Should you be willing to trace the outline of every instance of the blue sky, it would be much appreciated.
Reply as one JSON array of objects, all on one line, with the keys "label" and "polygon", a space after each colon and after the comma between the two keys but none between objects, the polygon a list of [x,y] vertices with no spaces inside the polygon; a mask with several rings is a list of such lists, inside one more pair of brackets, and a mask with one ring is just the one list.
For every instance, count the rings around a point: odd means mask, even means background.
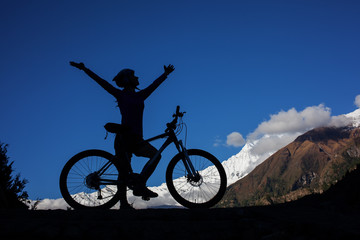
[{"label": "blue sky", "polygon": [[[241,148],[230,147],[220,144],[215,148],[214,143],[225,143],[228,135],[235,131],[241,133],[244,138],[255,130],[259,124],[280,111],[294,108],[301,111],[307,107],[323,104],[332,110],[332,116],[355,111],[354,99],[359,93],[358,85],[360,73],[360,1],[338,1],[255,1],[135,1],[31,1],[5,0],[0,2],[0,106],[1,110],[0,127],[0,141],[9,144],[8,152],[16,171],[29,180],[26,189],[32,199],[61,197],[58,185],[58,180],[62,167],[70,157],[80,151],[92,148],[103,149],[113,153],[113,136],[104,141],[105,131],[102,126],[107,122],[120,122],[120,114],[116,106],[115,99],[79,70],[70,67],[68,61],[82,61],[91,69],[109,82],[122,68],[133,68],[139,78],[140,88],[144,88],[163,72],[163,64],[172,64],[177,68],[146,102],[144,117],[144,137],[151,137],[162,132],[176,106],[180,105],[187,113],[184,119],[188,126],[187,148],[200,148],[209,151],[222,161],[239,152]],[[148,185],[156,185],[164,181],[165,169],[175,151],[170,147],[163,155],[162,161]],[[140,169],[145,160],[134,158],[134,169]],[[155,142],[156,147],[162,142]]]}]

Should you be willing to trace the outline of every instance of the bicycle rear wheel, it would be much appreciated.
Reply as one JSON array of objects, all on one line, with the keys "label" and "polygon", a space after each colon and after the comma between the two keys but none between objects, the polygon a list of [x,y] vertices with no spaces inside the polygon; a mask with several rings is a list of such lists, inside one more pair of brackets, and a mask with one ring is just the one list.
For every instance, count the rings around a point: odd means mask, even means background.
[{"label": "bicycle rear wheel", "polygon": [[74,209],[89,208],[99,208],[106,209],[110,208],[118,202],[120,194],[118,190],[119,183],[118,179],[119,175],[119,169],[118,165],[114,160],[114,156],[106,151],[100,150],[87,150],[74,155],[65,165],[60,176],[60,191],[66,202]]},{"label": "bicycle rear wheel", "polygon": [[170,162],[167,168],[166,175],[166,181],[169,191],[176,201],[188,208],[210,208],[220,201],[225,193],[227,184],[227,180],[225,171],[223,167],[216,157],[205,151],[196,149],[192,149],[187,151],[189,158],[197,173],[197,177],[191,177],[184,164],[183,154],[177,154]]}]

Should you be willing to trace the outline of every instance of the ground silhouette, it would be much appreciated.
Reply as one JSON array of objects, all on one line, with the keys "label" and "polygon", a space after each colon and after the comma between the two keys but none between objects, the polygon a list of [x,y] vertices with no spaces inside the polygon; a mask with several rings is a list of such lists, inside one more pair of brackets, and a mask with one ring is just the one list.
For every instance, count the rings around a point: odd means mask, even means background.
[{"label": "ground silhouette", "polygon": [[296,201],[282,204],[258,207],[198,209],[163,209],[127,210],[40,210],[36,211],[20,210],[0,210],[0,227],[1,239],[35,238],[40,239],[186,239],[334,239],[360,239],[360,187],[360,164],[356,169],[346,174],[344,178],[323,194],[310,195]]},{"label": "ground silhouette", "polygon": [[33,238],[40,239],[223,239],[360,239],[360,203],[360,169],[358,165],[356,170],[349,173],[339,182],[323,194],[311,195],[293,202],[269,206],[258,207],[199,209],[156,209],[134,210],[43,210],[35,211],[13,210],[0,210],[0,225],[1,239]]},{"label": "ground silhouette", "polygon": [[354,239],[360,237],[359,222],[359,208],[344,208],[340,209],[325,207],[318,207],[306,205],[296,206],[288,204],[284,204],[276,206],[200,210],[178,209],[151,209],[134,211],[130,210],[92,210],[70,211],[59,210],[51,211],[22,211],[18,210],[8,211],[1,211],[0,227],[2,239],[32,238],[43,239],[154,239],[291,239],[324,239]]}]

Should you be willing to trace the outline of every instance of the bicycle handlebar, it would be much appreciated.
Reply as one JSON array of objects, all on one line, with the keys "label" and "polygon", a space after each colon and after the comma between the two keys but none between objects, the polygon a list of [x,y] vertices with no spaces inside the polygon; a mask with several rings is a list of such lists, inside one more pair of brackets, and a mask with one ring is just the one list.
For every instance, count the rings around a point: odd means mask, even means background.
[{"label": "bicycle handlebar", "polygon": [[173,117],[177,118],[180,117],[184,117],[182,116],[186,113],[184,112],[180,112],[180,106],[178,105],[176,109],[176,112],[173,116]]},{"label": "bicycle handlebar", "polygon": [[173,115],[174,118],[172,122],[166,124],[167,128],[176,129],[176,126],[178,119],[179,116],[180,118],[183,117],[186,112],[180,112],[180,106],[178,105],[176,109],[176,113],[174,114]]}]

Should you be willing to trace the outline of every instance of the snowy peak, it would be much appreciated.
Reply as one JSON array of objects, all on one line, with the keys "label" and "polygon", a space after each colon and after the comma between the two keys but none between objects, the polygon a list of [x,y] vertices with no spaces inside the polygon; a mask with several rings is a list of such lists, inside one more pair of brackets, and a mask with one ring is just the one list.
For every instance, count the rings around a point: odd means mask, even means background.
[{"label": "snowy peak", "polygon": [[358,145],[360,128],[338,127],[333,127],[321,127],[315,128],[299,136],[296,140],[279,150],[257,167],[245,177],[240,180],[229,187],[227,192],[219,205],[225,207],[263,205],[282,203],[288,201],[292,201],[312,193],[321,193],[325,191],[332,185],[339,181],[348,171],[354,169],[359,162],[360,149]]},{"label": "snowy peak", "polygon": [[257,141],[253,142],[247,142],[240,152],[222,163],[226,172],[228,185],[230,185],[234,183],[248,174],[259,164],[264,160],[270,156],[273,152],[266,153],[262,155],[258,155],[251,152],[252,149],[257,142]]},{"label": "snowy peak", "polygon": [[351,122],[354,127],[359,127],[360,125],[360,109],[358,109],[350,113],[344,115],[346,116],[346,117],[350,119]]},{"label": "snowy peak", "polygon": [[[234,183],[247,175],[265,160],[273,154],[279,149],[285,146],[290,143],[305,132],[299,132],[294,134],[288,135],[276,136],[277,139],[283,138],[285,141],[278,141],[282,143],[278,148],[271,151],[266,152],[261,155],[254,154],[255,151],[253,151],[255,147],[259,147],[260,142],[264,143],[264,140],[271,141],[271,136],[270,138],[267,134],[260,139],[253,141],[248,141],[239,153],[231,157],[227,160],[222,163],[225,169],[227,175],[228,181],[228,186]],[[341,125],[346,125],[350,123],[353,127],[360,127],[360,108],[350,113],[338,116],[342,119],[345,117],[348,120],[344,121],[343,120]]]}]

